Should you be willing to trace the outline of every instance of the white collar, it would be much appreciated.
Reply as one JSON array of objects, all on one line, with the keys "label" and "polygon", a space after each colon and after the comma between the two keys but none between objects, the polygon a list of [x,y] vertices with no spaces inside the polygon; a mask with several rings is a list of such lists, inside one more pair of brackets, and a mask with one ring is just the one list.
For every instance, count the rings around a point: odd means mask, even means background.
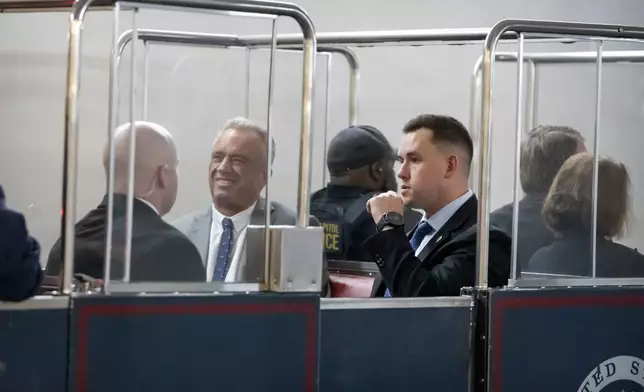
[{"label": "white collar", "polygon": [[229,218],[233,221],[233,225],[236,232],[238,232],[246,227],[250,222],[251,217],[252,213],[256,206],[257,201],[246,209],[230,217],[227,216],[218,211],[213,202],[212,206],[213,222],[217,221],[220,225],[224,218]]},{"label": "white collar", "polygon": [[152,209],[157,215],[160,215],[157,209],[153,204],[146,200],[138,197],[136,197],[136,199],[142,202]]},{"label": "white collar", "polygon": [[428,222],[435,232],[439,231],[444,225],[465,203],[468,200],[474,195],[471,189],[467,189],[469,190],[443,207],[429,218],[425,214],[422,219]]}]

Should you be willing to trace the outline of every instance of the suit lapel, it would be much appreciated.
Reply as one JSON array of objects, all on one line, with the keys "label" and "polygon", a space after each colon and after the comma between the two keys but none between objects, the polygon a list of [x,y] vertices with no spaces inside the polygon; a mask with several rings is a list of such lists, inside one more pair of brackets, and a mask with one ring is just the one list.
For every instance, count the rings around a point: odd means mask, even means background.
[{"label": "suit lapel", "polygon": [[[252,213],[251,218],[250,225],[264,225],[265,223],[266,203],[266,199],[262,198],[257,201],[255,208]],[[277,219],[277,215],[275,212],[276,209],[274,204],[271,202],[270,224],[274,226]]]},{"label": "suit lapel", "polygon": [[448,242],[462,231],[474,223],[476,219],[477,201],[476,196],[471,196],[438,231],[421,251],[417,258],[422,261],[421,262],[427,259],[444,244]]},{"label": "suit lapel", "polygon": [[427,245],[423,248],[417,258],[422,261],[424,260],[441,244],[451,237],[450,233],[447,229],[446,231],[445,226],[435,234],[431,239]]},{"label": "suit lapel", "polygon": [[193,239],[195,245],[201,256],[204,265],[207,265],[210,242],[210,231],[212,224],[212,208],[208,208],[208,210],[200,213],[195,216],[190,228],[188,235],[189,238]]}]

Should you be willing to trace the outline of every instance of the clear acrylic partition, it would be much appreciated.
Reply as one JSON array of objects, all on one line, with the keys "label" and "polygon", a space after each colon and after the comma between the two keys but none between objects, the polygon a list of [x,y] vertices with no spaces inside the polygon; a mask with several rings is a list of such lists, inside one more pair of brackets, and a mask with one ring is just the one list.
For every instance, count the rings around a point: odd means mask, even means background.
[{"label": "clear acrylic partition", "polygon": [[[65,200],[66,209],[63,217],[65,222],[65,263],[68,267],[63,275],[63,292],[73,291],[72,278],[73,253],[74,245],[73,224],[76,220],[77,172],[76,146],[78,135],[78,89],[80,74],[80,29],[89,1],[76,3],[72,8],[72,16],[70,24],[67,111],[65,130],[68,155],[68,163],[66,167]],[[134,284],[128,271],[133,263],[130,251],[133,247],[131,235],[134,231],[132,215],[135,207],[140,201],[133,197],[134,190],[139,188],[139,184],[134,185],[134,176],[126,174],[127,187],[123,183],[122,179],[115,181],[114,163],[108,163],[107,189],[114,189],[115,183],[120,183],[118,191],[127,194],[124,203],[125,215],[117,220],[112,214],[117,208],[112,192],[107,192],[108,226],[124,225],[121,231],[123,244],[113,242],[122,240],[108,230],[106,256],[109,264],[116,249],[116,257],[122,257],[122,279],[124,283],[132,283],[121,291],[182,291],[186,287],[199,291],[217,291],[217,287],[204,284],[195,286],[182,286],[181,281],[174,284],[148,284],[145,278]],[[301,8],[288,3],[230,2],[222,0],[204,4],[194,4],[189,1],[179,1],[172,6],[205,8],[211,11],[236,11],[286,16],[296,19],[304,34],[304,55],[306,59],[302,86],[301,136],[301,145],[309,148],[313,73],[315,58],[315,38],[311,21]],[[118,117],[119,106],[123,101],[117,96],[118,87],[116,57],[114,49],[110,67],[112,82],[109,91],[108,140],[112,140],[111,136],[119,121],[132,123],[143,118],[152,118],[149,112],[140,113],[141,101],[147,104],[150,97],[146,89],[142,89],[136,72],[142,68],[147,69],[153,65],[146,59],[141,60],[136,56],[138,43],[134,32],[129,63],[130,76],[126,89],[129,94],[129,109],[122,120]],[[300,195],[308,194],[308,157],[305,153],[298,172],[299,183],[297,191],[300,196],[297,201],[296,227],[301,228],[307,225],[308,200]],[[119,2],[115,10],[113,43],[116,43],[121,31],[119,21]],[[128,8],[131,13],[131,27],[135,32],[140,22],[138,8]],[[130,174],[140,166],[134,164],[134,148],[130,148],[127,156]],[[247,286],[238,287],[231,291],[245,291],[262,289],[263,282]],[[106,264],[105,277],[113,289],[119,289],[110,280],[111,267]],[[151,2],[144,5],[168,6],[168,3],[159,4]],[[148,74],[142,82],[149,86]],[[114,157],[114,150],[111,146],[109,155]],[[131,137],[130,147],[137,138]],[[138,6],[128,2],[128,7]],[[181,146],[176,142],[180,155]],[[143,53],[149,51],[144,47]]]},{"label": "clear acrylic partition", "polygon": [[[528,263],[520,266],[519,286],[586,284],[641,284],[644,277],[644,258],[641,253],[644,246],[642,228],[637,218],[642,212],[640,204],[636,202],[642,195],[640,154],[632,147],[642,136],[639,130],[644,124],[642,114],[641,73],[644,68],[644,43],[604,41],[593,41],[585,44],[590,51],[575,56],[554,56],[535,59],[539,97],[536,102],[533,121],[538,124],[556,124],[567,125],[579,131],[584,139],[582,150],[591,155],[573,157],[563,166],[544,203],[542,218],[547,227],[554,226],[555,237],[553,243],[538,243],[531,235],[530,229],[519,226],[519,244],[528,244],[518,251],[534,255]],[[585,215],[587,222],[596,223],[563,230],[554,218],[564,215],[554,210],[568,211],[564,206],[566,197],[576,197],[572,205],[588,206],[582,214],[571,213],[569,223]],[[577,174],[573,170],[593,163],[588,173]],[[578,186],[574,190],[565,185],[574,179]],[[602,56],[601,65],[596,62],[598,50]],[[567,89],[559,88],[564,82]],[[588,59],[592,53],[596,60]],[[535,249],[537,244],[545,249]],[[589,197],[591,202],[583,202]],[[618,166],[624,165],[625,171]]]},{"label": "clear acrylic partition", "polygon": [[[641,82],[642,44],[631,41],[577,37],[578,43],[548,50],[526,51],[521,43],[510,53],[495,52],[495,86],[515,78],[514,126],[495,125],[491,141],[492,163],[491,224],[511,232],[513,237],[513,258],[510,285],[527,287],[618,284],[643,284],[644,270],[635,260],[644,256],[633,256],[631,262],[614,260],[621,251],[609,243],[614,241],[632,249],[626,251],[633,254],[642,248],[638,227],[631,223],[629,235],[619,238],[615,235],[621,230],[611,228],[622,223],[621,217],[632,217],[638,213],[638,208],[621,208],[628,198],[638,200],[638,156],[629,145],[642,134],[634,131],[644,125],[641,115],[642,97],[636,86]],[[628,179],[615,179],[624,172],[619,163],[627,167],[632,185],[627,195],[616,189]],[[568,127],[578,131],[580,136],[560,128],[556,146],[547,136],[549,126]],[[495,103],[494,112],[508,109]],[[503,152],[514,146],[512,155]],[[604,158],[611,158],[618,164],[610,163]],[[478,87],[474,76],[473,91]]]},{"label": "clear acrylic partition", "polygon": [[[0,35],[12,38],[0,40],[0,126],[2,138],[0,145],[0,182],[5,194],[5,207],[24,216],[28,233],[40,244],[39,261],[44,269],[50,257],[50,252],[61,236],[61,189],[64,153],[63,147],[64,103],[61,99],[61,92],[65,90],[66,48],[66,38],[65,33],[68,21],[68,14],[0,13]],[[62,268],[62,255],[54,250],[52,257],[57,259],[49,268],[48,274],[56,277]],[[93,58],[88,60],[89,73],[94,75],[101,66]],[[97,87],[87,80],[88,88]],[[38,23],[38,30],[28,27]],[[84,100],[83,109],[87,112]]]},{"label": "clear acrylic partition", "polygon": [[[209,187],[209,165],[213,143],[227,120],[237,117],[245,117],[263,128],[268,130],[268,113],[272,112],[273,95],[269,100],[269,83],[272,63],[268,49],[266,59],[250,56],[244,47],[227,48],[223,45],[213,47],[164,43],[145,39],[147,30],[144,24],[138,23],[135,28],[122,30],[121,37],[129,34],[129,41],[121,40],[123,50],[118,62],[117,82],[119,87],[117,93],[118,113],[115,125],[128,121],[130,112],[131,51],[135,48],[136,63],[134,104],[137,118],[163,125],[172,133],[180,158],[178,194],[174,206],[164,217],[165,221],[176,227],[192,240],[199,252],[208,274],[208,260],[211,254],[208,235],[201,236],[189,231],[197,229],[189,220],[209,215],[212,203]],[[255,291],[265,289],[264,277],[265,265],[264,242],[261,233],[251,234],[253,245],[248,246],[249,231],[235,239],[244,244],[233,245],[236,250],[240,245],[245,251],[237,250],[240,255],[234,263],[247,263],[244,267],[237,268],[238,273],[231,277],[230,271],[223,283],[207,284],[212,281],[206,277],[206,284],[196,287],[194,282],[175,282],[170,287],[175,291],[202,289],[211,286],[210,291]],[[163,283],[138,283],[131,280],[129,285],[119,285],[120,279],[113,275],[114,279],[107,287],[108,291],[137,291],[139,286],[163,290]],[[271,17],[255,21],[255,28],[270,32],[274,23]],[[264,216],[258,212],[253,214],[252,225],[264,225]],[[275,139],[275,130],[270,128],[271,137]],[[297,189],[293,187],[290,194],[294,195]],[[254,90],[245,91],[246,85]],[[296,154],[290,162],[298,160]],[[219,17],[224,20],[231,18]]]}]

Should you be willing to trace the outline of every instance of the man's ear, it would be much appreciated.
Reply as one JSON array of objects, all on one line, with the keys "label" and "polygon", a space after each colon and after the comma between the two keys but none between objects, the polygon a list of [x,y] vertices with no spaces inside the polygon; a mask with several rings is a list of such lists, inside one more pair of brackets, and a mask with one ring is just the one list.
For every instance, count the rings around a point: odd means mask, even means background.
[{"label": "man's ear", "polygon": [[[268,179],[266,170],[262,170],[262,172],[261,177],[263,182],[262,187],[263,188],[265,188],[269,179]],[[270,171],[271,177],[272,175],[272,169],[271,167]]]},{"label": "man's ear", "polygon": [[445,175],[445,178],[452,178],[456,173],[458,169],[459,171],[460,162],[458,156],[454,154],[451,154],[447,159],[447,167]]},{"label": "man's ear", "polygon": [[168,175],[168,169],[169,171],[168,165],[164,165],[157,168],[156,176],[155,181],[159,187],[159,188],[163,189],[167,187],[167,185],[168,185],[166,176]]},{"label": "man's ear", "polygon": [[369,166],[369,168],[368,172],[369,176],[374,182],[378,183],[382,182],[383,174],[383,170],[382,165],[378,162]]}]

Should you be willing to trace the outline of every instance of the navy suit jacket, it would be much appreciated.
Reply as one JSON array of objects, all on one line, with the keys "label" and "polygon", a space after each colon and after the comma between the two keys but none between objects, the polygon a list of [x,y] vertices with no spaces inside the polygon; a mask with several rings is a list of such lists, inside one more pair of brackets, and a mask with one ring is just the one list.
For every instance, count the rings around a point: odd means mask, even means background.
[{"label": "navy suit jacket", "polygon": [[40,248],[38,242],[28,234],[24,217],[19,213],[6,208],[4,194],[0,185],[0,301],[22,301],[34,295],[37,291],[42,278],[42,270],[39,262]]},{"label": "navy suit jacket", "polygon": [[[385,288],[389,288],[393,297],[403,297],[458,296],[463,287],[475,286],[477,237],[478,226],[476,222],[477,200],[474,195],[450,218],[416,257],[409,243],[413,230],[408,235],[400,228],[380,232],[366,241],[365,245],[369,250],[381,273],[382,280],[374,282],[372,296],[376,297],[384,294]],[[506,285],[509,277],[510,265],[511,239],[498,228],[491,226],[489,232],[489,287],[496,287]]]}]

